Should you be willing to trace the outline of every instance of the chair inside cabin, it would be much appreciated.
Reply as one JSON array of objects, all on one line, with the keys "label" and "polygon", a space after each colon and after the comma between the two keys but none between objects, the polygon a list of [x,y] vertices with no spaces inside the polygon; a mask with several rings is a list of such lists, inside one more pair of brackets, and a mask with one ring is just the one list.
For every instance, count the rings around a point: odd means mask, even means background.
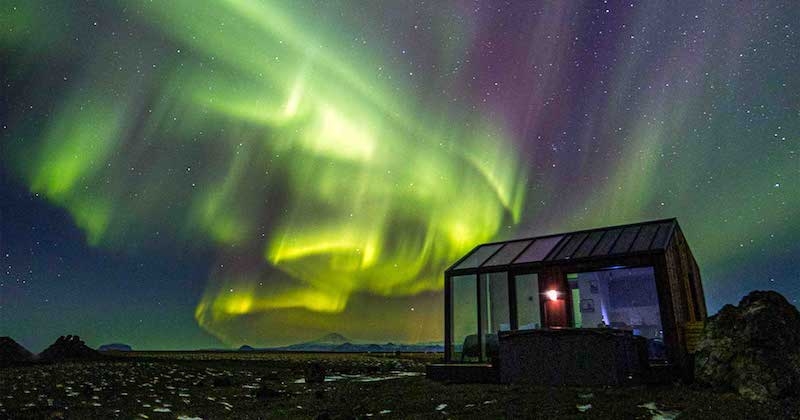
[{"label": "chair inside cabin", "polygon": [[[478,334],[473,334],[465,337],[462,348],[461,361],[463,363],[467,357],[479,359],[481,355],[481,350],[478,341]],[[497,359],[499,352],[499,347],[498,336],[495,334],[485,334],[486,355],[488,360],[493,361]]]}]

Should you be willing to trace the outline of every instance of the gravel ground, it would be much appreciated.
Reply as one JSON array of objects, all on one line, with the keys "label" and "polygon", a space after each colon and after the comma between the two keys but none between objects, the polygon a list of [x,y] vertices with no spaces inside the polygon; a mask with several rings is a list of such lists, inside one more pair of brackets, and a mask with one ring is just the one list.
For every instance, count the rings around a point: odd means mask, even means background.
[{"label": "gravel ground", "polygon": [[[471,384],[444,384],[427,380],[423,375],[425,363],[435,361],[436,356],[416,355],[317,354],[221,352],[131,352],[99,361],[33,365],[0,369],[0,418],[71,418],[78,419],[111,418],[187,419],[326,418],[474,418],[478,419],[517,418],[704,419],[759,419],[800,418],[800,404],[793,400],[759,404],[745,400],[732,393],[719,393],[691,386],[669,386],[583,389]],[[304,370],[316,362],[327,371],[326,383],[304,384]]]}]

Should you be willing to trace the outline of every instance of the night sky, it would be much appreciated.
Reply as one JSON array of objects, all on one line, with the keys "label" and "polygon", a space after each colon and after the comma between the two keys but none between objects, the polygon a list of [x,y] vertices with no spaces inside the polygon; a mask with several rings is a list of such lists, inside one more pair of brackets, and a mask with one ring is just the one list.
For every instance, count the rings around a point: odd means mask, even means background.
[{"label": "night sky", "polygon": [[677,216],[701,268],[710,314],[754,289],[775,289],[797,305],[800,293],[800,2],[529,2],[188,0],[67,2],[42,0],[0,2],[0,160],[2,216],[0,291],[0,330],[37,352],[63,333],[79,334],[91,345],[121,341],[139,349],[175,349],[287,344],[337,332],[358,341],[422,342],[442,340],[442,270],[480,242]]}]

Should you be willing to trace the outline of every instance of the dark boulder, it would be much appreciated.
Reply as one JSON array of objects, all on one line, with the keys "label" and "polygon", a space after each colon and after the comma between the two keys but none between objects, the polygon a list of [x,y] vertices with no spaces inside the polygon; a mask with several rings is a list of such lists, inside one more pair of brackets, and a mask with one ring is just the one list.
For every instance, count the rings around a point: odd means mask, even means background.
[{"label": "dark boulder", "polygon": [[213,387],[223,388],[224,387],[230,387],[234,385],[233,381],[230,377],[224,376],[218,376],[213,379],[212,384]]},{"label": "dark boulder", "polygon": [[40,359],[46,361],[57,361],[79,359],[95,359],[100,357],[100,352],[86,346],[79,336],[68,335],[59,337],[56,342],[39,354]]},{"label": "dark boulder", "polygon": [[715,316],[709,317],[695,354],[695,377],[698,382],[718,388],[733,388],[743,396],[760,401],[773,398],[781,398],[797,392],[800,388],[800,312],[781,295],[773,291],[754,291],[743,298],[738,306],[726,305]]},{"label": "dark boulder", "polygon": [[315,420],[331,420],[331,416],[327,411],[323,411],[315,417]]},{"label": "dark boulder", "polygon": [[7,366],[31,361],[33,358],[33,354],[26,349],[11,338],[6,336],[0,338],[0,366]]},{"label": "dark boulder", "polygon": [[255,391],[255,398],[260,401],[270,401],[280,397],[281,393],[274,389],[264,386],[262,386]]},{"label": "dark boulder", "polygon": [[316,362],[312,362],[306,366],[304,378],[306,383],[323,383],[326,375],[325,368],[321,364]]}]

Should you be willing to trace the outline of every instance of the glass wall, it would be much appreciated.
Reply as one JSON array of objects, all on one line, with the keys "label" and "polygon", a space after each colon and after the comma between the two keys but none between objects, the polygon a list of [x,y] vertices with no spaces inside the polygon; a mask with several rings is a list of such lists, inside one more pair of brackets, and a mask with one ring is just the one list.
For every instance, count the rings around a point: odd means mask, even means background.
[{"label": "glass wall", "polygon": [[497,333],[500,331],[507,331],[511,329],[510,320],[508,283],[508,277],[506,272],[496,273],[483,274],[480,279],[481,295],[481,302],[482,326],[481,330],[485,337],[482,344],[483,348],[483,353],[488,361],[496,358],[499,350]]},{"label": "glass wall", "polygon": [[480,356],[480,350],[477,339],[478,327],[477,276],[473,275],[453,276],[450,281],[451,293],[450,307],[451,313],[451,360],[455,362],[468,361],[477,361]]},{"label": "glass wall", "polygon": [[651,359],[662,359],[666,358],[663,340],[663,331],[660,316],[660,310],[653,268],[648,266],[637,268],[625,268],[569,274],[568,279],[572,293],[573,305],[573,326],[577,328],[614,328],[628,330],[647,339],[648,343],[648,352]]},{"label": "glass wall", "polygon": [[522,330],[527,329],[539,329],[542,325],[541,321],[540,298],[538,276],[535,272],[531,274],[519,275],[515,276],[516,301],[518,329]]}]

